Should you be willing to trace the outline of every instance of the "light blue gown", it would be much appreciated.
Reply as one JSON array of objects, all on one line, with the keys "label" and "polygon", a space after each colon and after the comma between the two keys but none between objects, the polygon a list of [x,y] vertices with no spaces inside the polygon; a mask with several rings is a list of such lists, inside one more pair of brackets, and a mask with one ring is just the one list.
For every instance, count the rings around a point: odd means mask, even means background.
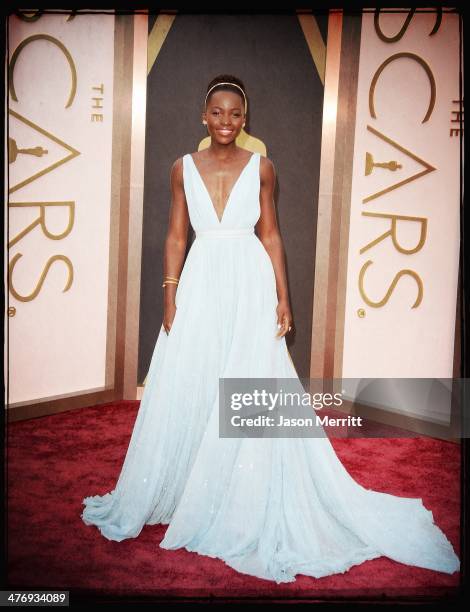
[{"label": "light blue gown", "polygon": [[104,537],[117,541],[137,537],[145,525],[168,524],[161,548],[169,549],[181,548],[220,559],[239,572],[278,582],[292,582],[297,574],[318,577],[345,572],[352,566],[383,555],[402,563],[451,574],[459,570],[460,562],[449,540],[433,520],[432,512],[425,508],[421,498],[405,498],[364,488],[349,475],[337,456],[328,438],[219,438],[219,377],[298,378],[283,337],[277,337],[277,297],[275,276],[270,257],[253,230],[260,216],[260,154],[252,154],[233,187],[220,222],[203,180],[190,153],[183,156],[184,187],[191,223],[196,233],[180,277],[176,295],[177,311],[169,334],[161,327],[149,368],[146,385],[122,469],[114,489],[104,495],[85,497],[82,519],[87,525],[96,525]]}]

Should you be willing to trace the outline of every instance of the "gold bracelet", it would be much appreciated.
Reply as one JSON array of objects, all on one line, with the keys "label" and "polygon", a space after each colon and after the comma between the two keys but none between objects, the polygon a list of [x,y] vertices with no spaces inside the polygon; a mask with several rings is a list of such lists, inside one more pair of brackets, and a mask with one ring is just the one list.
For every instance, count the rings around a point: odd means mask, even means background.
[{"label": "gold bracelet", "polygon": [[164,280],[162,287],[165,287],[167,283],[168,284],[178,284],[179,280],[179,278],[168,275],[165,275],[163,280]]}]

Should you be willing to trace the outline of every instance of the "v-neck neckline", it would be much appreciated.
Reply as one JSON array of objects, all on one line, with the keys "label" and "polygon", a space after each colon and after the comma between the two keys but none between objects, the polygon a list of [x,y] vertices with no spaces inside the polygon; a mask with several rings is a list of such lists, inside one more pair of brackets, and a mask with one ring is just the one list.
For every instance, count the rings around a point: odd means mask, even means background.
[{"label": "v-neck neckline", "polygon": [[223,221],[228,207],[231,200],[232,195],[242,176],[250,164],[252,160],[256,153],[253,152],[249,160],[245,165],[234,183],[227,199],[223,210],[221,219],[219,219],[216,209],[214,205],[210,194],[193,158],[192,154],[188,154],[190,158],[198,176],[202,184],[214,214],[220,226]]}]

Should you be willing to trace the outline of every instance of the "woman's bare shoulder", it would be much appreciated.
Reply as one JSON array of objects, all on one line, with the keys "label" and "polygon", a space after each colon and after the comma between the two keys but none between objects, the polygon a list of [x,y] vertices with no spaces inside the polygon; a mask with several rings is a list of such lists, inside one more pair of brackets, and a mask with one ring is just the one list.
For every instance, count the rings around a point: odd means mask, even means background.
[{"label": "woman's bare shoulder", "polygon": [[182,183],[183,177],[183,156],[181,156],[176,159],[173,163],[170,170],[170,176],[172,180],[176,179],[179,183]]},{"label": "woman's bare shoulder", "polygon": [[260,154],[260,163],[266,167],[273,167],[274,169],[274,164],[272,160],[269,157],[262,154]]},{"label": "woman's bare shoulder", "polygon": [[268,156],[260,155],[260,174],[261,178],[265,180],[274,179],[276,175],[276,171],[275,166],[273,162]]},{"label": "woman's bare shoulder", "polygon": [[188,153],[177,158],[173,163],[171,169],[171,171],[175,170],[181,172],[182,172],[183,167],[184,163],[184,158],[191,154]]},{"label": "woman's bare shoulder", "polygon": [[180,156],[182,157],[179,157],[174,161],[172,165],[172,169],[175,168],[181,168],[183,164],[183,157],[185,156]]}]

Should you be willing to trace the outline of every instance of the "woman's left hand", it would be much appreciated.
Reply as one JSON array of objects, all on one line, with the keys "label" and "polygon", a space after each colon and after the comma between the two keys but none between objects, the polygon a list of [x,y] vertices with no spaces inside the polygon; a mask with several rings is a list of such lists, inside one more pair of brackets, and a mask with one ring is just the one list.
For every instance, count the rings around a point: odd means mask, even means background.
[{"label": "woman's left hand", "polygon": [[277,315],[277,322],[279,330],[275,337],[282,337],[292,329],[292,316],[290,308],[288,301],[280,300],[276,309]]}]

